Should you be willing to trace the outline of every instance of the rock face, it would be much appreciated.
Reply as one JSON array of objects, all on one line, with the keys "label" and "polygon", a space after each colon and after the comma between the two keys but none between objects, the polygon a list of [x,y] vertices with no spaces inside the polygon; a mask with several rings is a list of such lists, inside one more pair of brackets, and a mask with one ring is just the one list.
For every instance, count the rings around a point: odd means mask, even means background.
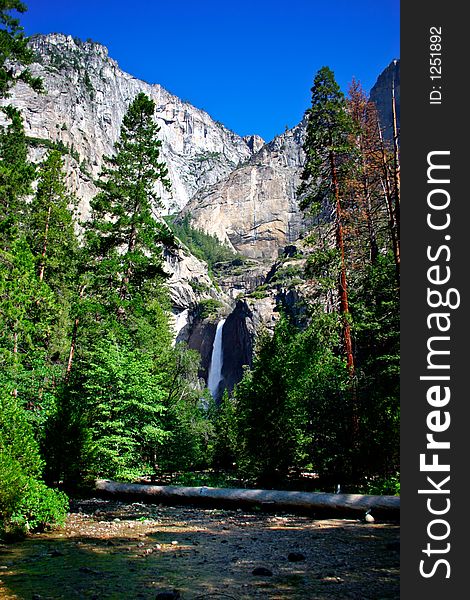
[{"label": "rock face", "polygon": [[223,360],[221,388],[231,390],[242,379],[244,366],[251,366],[256,336],[263,328],[272,331],[279,316],[274,298],[269,296],[261,299],[248,298],[237,302],[234,309],[227,318],[224,325],[222,338],[223,346]]},{"label": "rock face", "polygon": [[193,225],[215,235],[222,241],[247,257],[258,259],[277,259],[278,250],[298,238],[302,227],[302,216],[298,207],[296,191],[300,181],[301,166],[303,162],[302,142],[306,123],[302,123],[263,146],[246,164],[236,169],[223,180],[206,189],[199,191],[185,207],[182,214],[191,214]]},{"label": "rock face", "polygon": [[397,116],[398,124],[400,121],[400,60],[393,60],[390,64],[379,76],[376,82],[370,92],[370,99],[376,104],[378,111],[381,124],[384,129],[384,138],[391,140],[393,137],[392,93],[393,84],[395,88],[395,93]]},{"label": "rock face", "polygon": [[[159,85],[151,85],[135,78],[121,70],[116,62],[110,58],[106,47],[93,42],[86,42],[61,34],[35,35],[30,42],[37,56],[37,61],[31,68],[34,74],[42,77],[47,94],[38,95],[21,83],[15,87],[8,101],[22,110],[27,136],[62,142],[70,147],[77,160],[73,166],[76,173],[73,179],[77,181],[84,178],[89,181],[98,176],[102,165],[102,156],[112,154],[113,146],[119,135],[122,119],[129,105],[139,92],[144,92],[156,102],[156,121],[161,128],[159,136],[162,141],[162,156],[167,165],[172,186],[171,195],[161,190],[161,196],[169,210],[173,211],[185,205],[195,192],[211,185],[223,178],[241,163],[247,161],[262,142],[257,136],[251,136],[245,140],[212,119],[207,113],[172,95]],[[90,198],[95,194],[94,185],[77,184],[77,190],[80,194],[82,216],[87,217]]]}]

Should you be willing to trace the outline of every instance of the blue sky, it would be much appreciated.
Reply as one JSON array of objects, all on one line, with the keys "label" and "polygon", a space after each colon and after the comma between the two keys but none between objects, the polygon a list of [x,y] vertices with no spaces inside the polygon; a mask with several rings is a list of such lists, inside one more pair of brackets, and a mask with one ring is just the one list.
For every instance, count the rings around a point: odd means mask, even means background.
[{"label": "blue sky", "polygon": [[153,0],[132,2],[121,0],[24,0],[29,10],[20,18],[26,34],[59,32],[97,41],[107,46],[111,57],[117,60],[122,69],[150,83],[159,83],[173,93],[210,113],[213,117],[241,135],[257,133],[267,141],[299,122],[310,103],[310,90],[315,73],[325,64],[331,68],[345,93],[353,76],[369,91],[381,71],[395,58],[399,58],[399,0]]}]

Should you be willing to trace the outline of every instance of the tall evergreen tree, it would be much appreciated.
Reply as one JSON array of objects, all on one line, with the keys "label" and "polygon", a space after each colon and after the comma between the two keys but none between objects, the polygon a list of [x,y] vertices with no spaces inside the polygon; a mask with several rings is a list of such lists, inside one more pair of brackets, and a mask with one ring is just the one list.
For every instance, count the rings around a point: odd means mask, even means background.
[{"label": "tall evergreen tree", "polygon": [[[168,187],[167,171],[160,159],[161,142],[157,138],[158,128],[153,120],[154,102],[143,94],[138,94],[124,117],[115,155],[108,158],[98,183],[101,190],[93,200],[91,220],[85,224],[84,272],[72,336],[64,402],[72,404],[67,411],[62,411],[54,426],[53,437],[60,442],[60,431],[81,430],[80,436],[87,448],[78,449],[79,454],[89,452],[90,460],[84,467],[94,474],[128,478],[160,468],[174,469],[188,464],[198,453],[196,438],[198,415],[196,389],[189,381],[196,370],[193,356],[179,348],[173,348],[167,308],[167,294],[164,285],[162,247],[173,242],[173,236],[159,216],[162,207],[156,186]],[[57,471],[50,474],[52,479],[71,478],[71,471],[60,459],[60,452],[54,448],[53,461]],[[84,426],[90,435],[82,435]],[[85,418],[77,418],[80,412]]]},{"label": "tall evergreen tree", "polygon": [[105,159],[106,165],[98,182],[101,192],[92,200],[92,218],[87,227],[87,242],[91,255],[96,256],[95,269],[98,286],[104,285],[109,299],[113,292],[116,310],[125,312],[125,304],[144,284],[162,275],[161,242],[170,242],[172,237],[168,228],[156,217],[162,206],[157,190],[157,183],[169,190],[166,165],[159,160],[161,143],[157,136],[159,129],[153,118],[155,108],[154,101],[140,92],[132,103],[123,119],[120,137],[115,146],[116,154]]},{"label": "tall evergreen tree", "polygon": [[333,72],[327,67],[323,67],[317,72],[312,89],[312,106],[307,111],[307,130],[304,147],[306,158],[302,174],[302,183],[300,187],[302,209],[308,209],[318,216],[322,210],[331,210],[334,216],[336,248],[339,254],[340,268],[339,285],[340,311],[343,322],[343,336],[344,350],[350,375],[354,376],[354,362],[349,312],[344,232],[344,195],[349,174],[354,162],[354,148],[349,137],[355,127],[346,107],[345,98],[335,80]]},{"label": "tall evergreen tree", "polygon": [[30,205],[30,214],[27,233],[30,246],[37,259],[37,271],[40,282],[44,280],[52,287],[60,287],[61,280],[72,278],[78,250],[78,242],[74,230],[71,208],[75,203],[75,199],[68,191],[65,180],[64,163],[61,153],[56,150],[51,150],[48,154],[38,173],[38,181],[37,190]]}]

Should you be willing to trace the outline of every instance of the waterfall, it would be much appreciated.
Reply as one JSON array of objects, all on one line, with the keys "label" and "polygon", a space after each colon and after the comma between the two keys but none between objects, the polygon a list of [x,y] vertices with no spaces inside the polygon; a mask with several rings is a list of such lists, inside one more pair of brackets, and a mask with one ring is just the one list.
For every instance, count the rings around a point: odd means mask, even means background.
[{"label": "waterfall", "polygon": [[218,322],[215,335],[212,352],[207,385],[214,399],[217,399],[217,392],[222,376],[223,351],[222,340],[222,332],[225,321],[225,319],[223,319]]}]

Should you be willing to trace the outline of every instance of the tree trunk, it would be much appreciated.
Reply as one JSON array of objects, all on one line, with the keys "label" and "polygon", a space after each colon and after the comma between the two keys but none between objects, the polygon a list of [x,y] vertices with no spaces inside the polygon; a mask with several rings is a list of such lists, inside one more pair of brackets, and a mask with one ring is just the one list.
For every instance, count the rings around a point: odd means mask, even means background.
[{"label": "tree trunk", "polygon": [[[65,382],[68,382],[72,368],[73,360],[76,348],[77,339],[79,322],[79,317],[75,317],[72,333],[71,343],[69,352],[69,356],[67,364],[65,378]],[[83,298],[86,286],[84,285],[80,287],[79,298]]]},{"label": "tree trunk", "polygon": [[375,229],[372,215],[371,198],[369,181],[367,173],[367,166],[365,158],[363,144],[360,144],[360,149],[362,160],[363,175],[362,179],[363,195],[364,195],[366,220],[368,232],[371,264],[375,263],[379,253]]},{"label": "tree trunk", "polygon": [[[123,277],[120,293],[121,300],[124,300],[126,298],[128,289],[129,282],[132,274],[132,269],[129,265]],[[130,234],[128,245],[127,253],[130,253],[134,251],[136,244],[136,238],[137,234],[135,226],[133,224]],[[118,307],[118,317],[121,313],[122,307]]]},{"label": "tree trunk", "polygon": [[392,247],[394,255],[396,275],[397,284],[399,285],[400,281],[400,249],[398,241],[397,222],[396,224],[395,212],[392,201],[392,187],[390,181],[389,171],[385,146],[379,121],[377,119],[377,124],[379,135],[382,159],[383,175],[383,184],[389,218],[389,227],[392,243]]},{"label": "tree trunk", "polygon": [[147,501],[159,503],[164,502],[176,504],[190,503],[195,504],[259,507],[266,510],[300,510],[312,512],[324,512],[359,516],[370,510],[375,515],[395,519],[399,518],[400,506],[400,498],[396,496],[379,496],[352,494],[336,494],[254,489],[234,489],[202,487],[162,486],[138,484],[129,484],[100,479],[95,482],[95,489],[107,495],[116,496],[120,498],[141,498]]},{"label": "tree trunk", "polygon": [[348,373],[352,379],[354,376],[354,361],[352,347],[351,331],[350,328],[346,270],[343,229],[341,215],[341,206],[336,166],[334,153],[330,151],[330,162],[336,205],[336,245],[340,252],[341,268],[339,288],[340,302],[340,312],[343,322],[343,337],[345,354],[346,354]]},{"label": "tree trunk", "polygon": [[399,138],[397,123],[397,121],[395,91],[395,79],[393,76],[392,93],[392,103],[393,125],[393,135],[394,157],[394,204],[397,239],[398,251],[400,247],[400,163],[398,137]]}]

